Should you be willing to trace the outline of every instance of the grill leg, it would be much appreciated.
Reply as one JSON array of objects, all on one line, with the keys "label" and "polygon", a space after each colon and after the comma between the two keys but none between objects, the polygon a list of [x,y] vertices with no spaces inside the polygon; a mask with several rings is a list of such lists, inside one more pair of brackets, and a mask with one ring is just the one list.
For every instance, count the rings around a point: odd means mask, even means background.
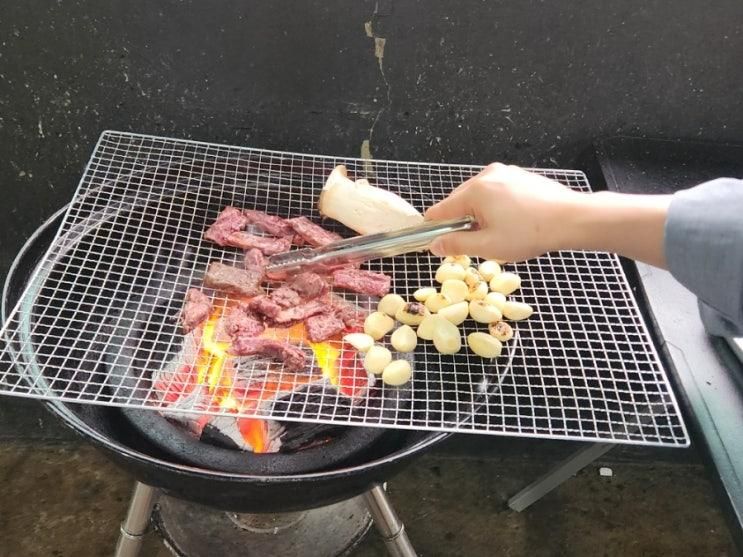
[{"label": "grill leg", "polygon": [[145,484],[136,482],[132,497],[125,521],[121,524],[120,533],[115,552],[115,557],[138,557],[144,537],[148,530],[153,509],[159,495],[158,490]]},{"label": "grill leg", "polygon": [[521,512],[535,502],[573,476],[582,469],[609,451],[617,445],[609,443],[594,443],[577,451],[508,500],[508,505],[513,511]]},{"label": "grill leg", "polygon": [[382,485],[375,485],[372,489],[365,493],[364,497],[368,506],[376,528],[383,540],[391,557],[416,557],[417,555],[407,535],[404,525],[399,519]]}]

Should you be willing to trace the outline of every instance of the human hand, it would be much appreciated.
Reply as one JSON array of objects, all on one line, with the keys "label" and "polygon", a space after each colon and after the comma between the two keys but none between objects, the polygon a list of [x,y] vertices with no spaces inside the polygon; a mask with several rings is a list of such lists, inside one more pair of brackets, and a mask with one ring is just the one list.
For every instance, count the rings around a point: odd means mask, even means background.
[{"label": "human hand", "polygon": [[435,240],[430,249],[435,255],[468,255],[508,261],[521,261],[566,247],[566,221],[585,194],[577,192],[553,180],[518,167],[494,163],[458,187],[444,200],[428,209],[426,219],[435,220],[450,219],[469,215],[474,217],[478,225],[478,230],[448,234]]}]

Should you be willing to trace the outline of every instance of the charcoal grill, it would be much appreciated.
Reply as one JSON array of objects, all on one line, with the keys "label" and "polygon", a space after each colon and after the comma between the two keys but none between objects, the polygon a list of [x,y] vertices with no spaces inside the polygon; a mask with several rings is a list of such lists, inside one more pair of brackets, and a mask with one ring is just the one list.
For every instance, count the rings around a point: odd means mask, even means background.
[{"label": "charcoal grill", "polygon": [[[316,216],[315,203],[325,179],[335,165],[346,164],[350,175],[394,191],[422,210],[441,199],[455,186],[480,171],[476,166],[358,160],[241,148],[117,132],[103,132],[53,244],[3,329],[4,341],[0,355],[0,391],[6,394],[59,401],[152,410],[159,408],[147,379],[152,367],[162,365],[169,351],[150,348],[149,356],[129,371],[140,379],[133,386],[106,367],[98,341],[105,326],[134,298],[142,315],[152,316],[155,303],[175,316],[182,301],[176,294],[181,282],[198,285],[209,260],[233,261],[237,254],[204,241],[203,232],[225,205],[246,206],[285,216]],[[536,307],[536,316],[517,325],[518,343],[510,344],[504,356],[492,363],[465,352],[453,357],[439,355],[430,344],[422,344],[416,352],[411,404],[397,406],[394,412],[380,412],[386,401],[399,397],[399,390],[381,385],[351,414],[336,413],[331,388],[327,394],[330,405],[270,405],[241,415],[247,417],[444,432],[463,432],[687,447],[689,440],[676,401],[616,256],[589,252],[560,252],[511,267],[525,279],[518,297]],[[431,284],[438,259],[428,255],[409,255],[368,263],[368,268],[393,275],[396,292],[409,297],[415,289]],[[142,296],[163,260],[176,271],[177,278],[159,288],[155,300]],[[577,171],[537,170],[578,190],[589,190],[585,176]],[[122,350],[136,338],[110,337],[108,345]],[[179,245],[194,251],[193,263],[185,264]]]},{"label": "charcoal grill", "polygon": [[[148,526],[153,507],[161,494],[169,495],[162,502],[157,518],[166,538],[176,548],[178,539],[170,539],[173,518],[163,505],[176,508],[176,529],[180,514],[207,507],[219,510],[241,524],[246,520],[256,523],[275,523],[308,511],[318,520],[314,509],[320,507],[319,516],[329,513],[333,516],[358,508],[359,502],[370,512],[376,527],[393,555],[415,556],[402,524],[390,504],[381,485],[424,451],[445,439],[447,434],[400,431],[381,431],[376,444],[346,462],[312,472],[286,474],[266,466],[252,474],[221,470],[219,462],[205,467],[195,466],[172,454],[162,452],[160,443],[152,444],[132,426],[132,421],[121,416],[127,409],[100,405],[68,404],[56,400],[44,402],[55,416],[137,479],[128,516],[122,525],[116,557],[133,557],[137,555]],[[32,276],[36,274],[47,249],[53,241],[65,210],[63,209],[48,219],[28,240],[15,259],[4,284],[2,299],[2,315],[5,320]],[[368,526],[368,518],[360,517],[353,523],[335,524],[331,521],[326,524],[333,528],[316,547],[321,552],[339,544],[355,544]],[[216,528],[225,525],[217,511],[209,515]],[[157,413],[138,411],[154,420]],[[294,532],[288,543],[295,542],[300,532]],[[362,431],[368,428],[348,428]]]}]

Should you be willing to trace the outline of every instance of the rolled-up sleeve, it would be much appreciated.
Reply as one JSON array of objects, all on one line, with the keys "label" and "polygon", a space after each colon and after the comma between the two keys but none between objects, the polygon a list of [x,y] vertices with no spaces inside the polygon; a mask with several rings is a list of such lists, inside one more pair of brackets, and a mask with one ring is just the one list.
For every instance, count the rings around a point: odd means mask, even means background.
[{"label": "rolled-up sleeve", "polygon": [[701,317],[709,334],[720,336],[743,336],[743,180],[721,178],[677,193],[672,197],[665,228],[665,252],[668,268],[675,278],[695,294],[699,300]]}]

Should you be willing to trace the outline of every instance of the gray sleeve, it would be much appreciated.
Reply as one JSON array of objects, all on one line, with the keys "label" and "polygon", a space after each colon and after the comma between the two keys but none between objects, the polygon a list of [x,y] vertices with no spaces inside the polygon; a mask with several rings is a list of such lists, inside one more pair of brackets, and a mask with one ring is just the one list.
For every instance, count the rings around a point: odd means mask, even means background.
[{"label": "gray sleeve", "polygon": [[665,227],[665,254],[668,267],[673,276],[699,298],[701,316],[709,334],[721,336],[734,336],[743,335],[743,180],[722,178],[676,193],[671,202]]}]

